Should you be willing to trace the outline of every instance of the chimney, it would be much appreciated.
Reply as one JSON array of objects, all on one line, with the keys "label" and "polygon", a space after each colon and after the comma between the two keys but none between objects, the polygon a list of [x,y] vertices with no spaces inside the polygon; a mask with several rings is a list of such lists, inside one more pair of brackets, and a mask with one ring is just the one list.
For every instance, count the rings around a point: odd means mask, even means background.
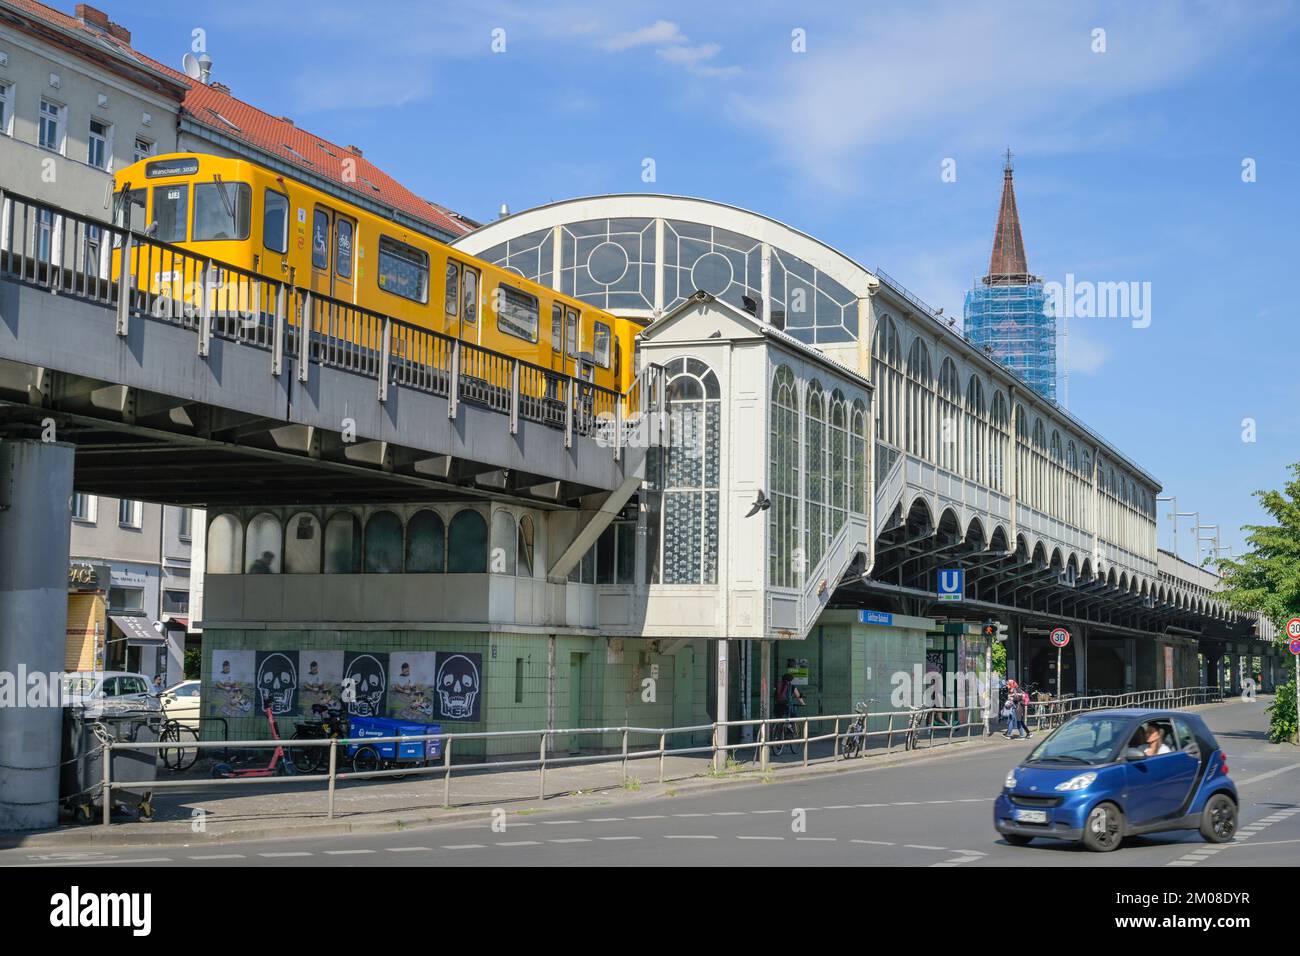
[{"label": "chimney", "polygon": [[231,93],[230,87],[223,83],[213,81],[209,86],[212,89],[222,94],[230,95]]},{"label": "chimney", "polygon": [[76,19],[89,26],[95,27],[102,31],[109,31],[110,21],[107,14],[87,4],[80,3],[75,6],[75,13]]},{"label": "chimney", "polygon": [[362,149],[355,145],[349,144],[347,147],[348,151],[354,154],[359,157],[363,156],[363,152]]},{"label": "chimney", "polygon": [[130,31],[118,24],[111,22],[107,14],[100,10],[87,4],[80,3],[75,6],[75,17],[83,24],[98,32],[105,33],[129,46],[131,39]]},{"label": "chimney", "polygon": [[294,121],[290,117],[286,116],[281,116],[277,118],[282,122],[294,127]]}]

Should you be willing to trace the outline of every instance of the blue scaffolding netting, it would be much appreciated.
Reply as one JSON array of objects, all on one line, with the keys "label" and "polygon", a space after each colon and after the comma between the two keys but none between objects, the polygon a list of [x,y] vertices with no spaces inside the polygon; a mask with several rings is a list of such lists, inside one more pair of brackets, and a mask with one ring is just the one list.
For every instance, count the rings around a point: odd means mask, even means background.
[{"label": "blue scaffolding netting", "polygon": [[966,294],[964,310],[964,332],[970,342],[990,354],[1050,401],[1056,401],[1056,322],[1041,281],[1018,284],[989,283],[982,280]]}]

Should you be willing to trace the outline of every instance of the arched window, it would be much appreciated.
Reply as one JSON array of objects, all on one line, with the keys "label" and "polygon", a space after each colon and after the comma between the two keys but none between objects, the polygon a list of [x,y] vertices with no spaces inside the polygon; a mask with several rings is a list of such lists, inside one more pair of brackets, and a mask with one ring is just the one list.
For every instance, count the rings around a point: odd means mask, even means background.
[{"label": "arched window", "polygon": [[534,548],[534,521],[530,515],[525,514],[520,517],[518,524],[517,572],[520,577],[533,577]]},{"label": "arched window", "polygon": [[931,426],[934,398],[929,352],[923,340],[919,336],[914,339],[908,354],[907,367],[907,385],[906,422],[907,450],[912,454],[930,461],[934,460]]},{"label": "arched window", "polygon": [[318,574],[321,570],[321,560],[322,538],[320,522],[314,515],[305,512],[292,515],[286,526],[283,570],[287,573],[303,573]]},{"label": "arched window", "polygon": [[281,527],[279,521],[273,514],[262,513],[255,516],[249,523],[246,536],[245,555],[245,574],[273,574],[280,572],[281,542]]},{"label": "arched window", "polygon": [[494,573],[515,575],[517,562],[517,529],[514,516],[505,510],[498,510],[493,513],[491,532],[491,542],[489,560],[489,569]]},{"label": "arched window", "polygon": [[989,484],[994,490],[1006,491],[1005,476],[1006,459],[1010,438],[1010,419],[1007,401],[1002,391],[998,390],[994,395],[990,416],[988,467]]},{"label": "arched window", "polygon": [[668,412],[675,423],[680,423],[682,441],[666,450],[662,518],[661,582],[665,584],[716,584],[717,578],[719,538],[720,476],[720,390],[716,375],[706,364],[694,358],[682,357],[666,363]]},{"label": "arched window", "polygon": [[816,379],[808,386],[804,418],[806,459],[805,480],[805,501],[806,531],[804,544],[805,554],[805,573],[816,567],[825,551],[828,534],[827,453],[827,419],[826,396],[820,383]]},{"label": "arched window", "polygon": [[768,482],[770,487],[771,506],[769,510],[769,581],[773,587],[797,587],[801,579],[796,559],[800,553],[799,500],[801,485],[800,439],[800,407],[798,385],[791,370],[783,365],[777,368],[773,376],[771,396]]},{"label": "arched window", "polygon": [[877,324],[873,346],[873,371],[876,390],[873,398],[876,418],[876,440],[895,447],[899,445],[898,423],[902,391],[901,350],[897,329],[892,319],[887,315],[882,315]]},{"label": "arched window", "polygon": [[961,413],[960,404],[961,392],[956,365],[951,358],[945,357],[941,365],[939,384],[938,466],[956,474],[960,467],[959,445]]},{"label": "arched window", "polygon": [[972,375],[967,385],[965,412],[965,476],[978,483],[983,483],[987,480],[985,466],[988,454],[987,445],[987,421],[983,386],[978,376]]},{"label": "arched window", "polygon": [[479,512],[466,509],[458,512],[452,519],[448,527],[448,546],[447,569],[449,573],[485,573],[487,569],[488,545],[487,522]]},{"label": "arched window", "polygon": [[849,494],[849,475],[850,471],[849,454],[848,407],[843,393],[836,388],[830,397],[830,472],[829,476],[830,492],[830,521],[827,531],[827,538],[832,540],[846,521]]},{"label": "arched window", "polygon": [[236,574],[241,572],[243,565],[243,529],[238,517],[228,513],[219,515],[210,523],[207,534],[206,563],[207,572],[215,574]]},{"label": "arched window", "polygon": [[442,573],[445,569],[445,530],[443,520],[437,512],[429,509],[423,509],[416,512],[408,521],[406,533],[405,573]]},{"label": "arched window", "polygon": [[403,530],[401,520],[392,511],[380,510],[371,515],[366,522],[364,546],[364,569],[366,573],[400,573],[402,569],[403,553]]},{"label": "arched window", "polygon": [[855,400],[853,404],[851,426],[852,430],[851,443],[852,452],[850,465],[851,477],[851,486],[849,508],[856,514],[865,515],[867,511],[866,493],[867,483],[867,439],[866,432],[867,418],[866,405],[860,400]]},{"label": "arched window", "polygon": [[350,512],[339,512],[328,518],[325,529],[325,573],[340,573],[351,574],[360,573],[362,565],[362,529],[360,519]]}]

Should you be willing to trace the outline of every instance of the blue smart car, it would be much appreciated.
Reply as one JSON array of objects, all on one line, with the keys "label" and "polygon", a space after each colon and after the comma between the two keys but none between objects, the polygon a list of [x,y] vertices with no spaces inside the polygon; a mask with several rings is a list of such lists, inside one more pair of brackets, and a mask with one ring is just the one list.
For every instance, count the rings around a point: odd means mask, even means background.
[{"label": "blue smart car", "polygon": [[1008,775],[994,808],[994,824],[1009,844],[1022,846],[1037,838],[1080,841],[1090,850],[1105,852],[1118,848],[1125,836],[1180,829],[1196,829],[1211,843],[1229,843],[1237,829],[1238,797],[1223,751],[1203,720],[1195,714],[1173,710],[1117,709],[1077,715],[1050,734]]}]

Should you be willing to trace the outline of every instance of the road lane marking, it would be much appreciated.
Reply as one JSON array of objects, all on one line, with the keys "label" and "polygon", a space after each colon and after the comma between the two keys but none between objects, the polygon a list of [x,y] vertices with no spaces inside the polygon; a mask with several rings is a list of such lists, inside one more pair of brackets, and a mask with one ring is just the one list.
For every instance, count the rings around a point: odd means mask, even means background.
[{"label": "road lane marking", "polygon": [[1291,771],[1300,768],[1300,763],[1297,763],[1272,770],[1237,782],[1238,787],[1248,786],[1254,783],[1280,775]]},{"label": "road lane marking", "polygon": [[443,849],[455,850],[466,849],[472,849],[483,848],[484,844],[459,844],[455,845],[443,845]]},{"label": "road lane marking", "polygon": [[622,835],[618,836],[601,836],[596,839],[607,841],[619,841],[638,840],[642,839],[641,837],[632,835]]},{"label": "road lane marking", "polygon": [[295,851],[291,852],[267,852],[259,853],[258,856],[266,858],[279,858],[306,857],[314,855],[310,852],[300,851]]},{"label": "road lane marking", "polygon": [[735,839],[750,841],[783,841],[785,837],[779,836],[738,835]]},{"label": "road lane marking", "polygon": [[357,855],[372,854],[377,851],[370,849],[352,849],[348,850],[331,850],[323,851],[328,855]]},{"label": "road lane marking", "polygon": [[532,846],[540,845],[539,841],[513,841],[509,842],[499,842],[495,845],[499,847],[509,847]]},{"label": "road lane marking", "polygon": [[887,846],[893,846],[897,845],[896,843],[887,841],[870,840],[862,839],[853,839],[849,842],[860,844]]},{"label": "road lane marking", "polygon": [[606,817],[602,818],[592,818],[587,822],[596,823],[619,822],[624,822],[624,818],[618,817]]},{"label": "road lane marking", "polygon": [[246,859],[245,854],[210,854],[190,855],[187,859],[196,860],[211,860],[234,859]]},{"label": "road lane marking", "polygon": [[651,814],[653,815],[630,816],[629,819],[636,820],[646,820],[665,819],[666,815]]},{"label": "road lane marking", "polygon": [[689,840],[693,839],[704,840],[714,840],[718,837],[714,835],[664,835],[664,839],[680,839]]},{"label": "road lane marking", "polygon": [[590,838],[564,838],[562,839],[551,839],[546,842],[558,844],[581,843],[590,842]]},{"label": "road lane marking", "polygon": [[389,852],[406,852],[427,851],[431,851],[432,848],[428,847],[411,846],[409,847],[393,847],[387,848]]}]

